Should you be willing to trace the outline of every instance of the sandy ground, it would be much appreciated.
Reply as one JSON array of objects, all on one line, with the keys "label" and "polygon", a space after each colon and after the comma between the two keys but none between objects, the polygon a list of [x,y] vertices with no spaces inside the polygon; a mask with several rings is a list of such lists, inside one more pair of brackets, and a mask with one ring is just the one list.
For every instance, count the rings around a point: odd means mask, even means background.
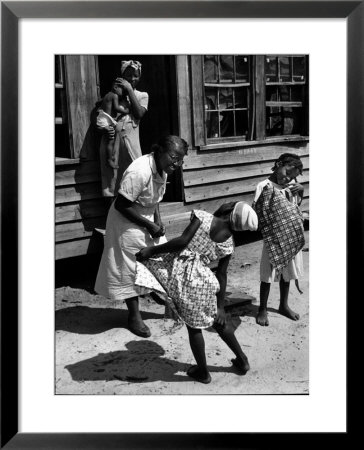
[{"label": "sandy ground", "polygon": [[207,385],[196,382],[186,375],[186,371],[194,361],[189,345],[185,327],[176,327],[174,320],[164,318],[164,308],[146,296],[140,304],[144,319],[152,332],[151,338],[145,339],[135,336],[126,328],[127,314],[125,305],[119,305],[98,295],[93,295],[90,290],[64,286],[56,288],[56,367],[55,394],[100,394],[104,395],[153,394],[309,394],[308,342],[309,320],[308,278],[309,272],[308,231],[305,231],[306,243],[303,254],[305,274],[299,284],[304,294],[300,294],[292,282],[290,292],[290,307],[301,315],[297,323],[278,314],[279,296],[278,282],[272,285],[268,306],[270,323],[269,327],[262,327],[256,324],[255,317],[257,312],[259,293],[259,263],[262,241],[250,243],[237,248],[229,267],[227,295],[227,301],[235,301],[244,297],[243,293],[254,297],[253,303],[229,308],[231,317],[236,329],[236,335],[250,362],[251,370],[244,376],[239,375],[231,364],[232,353],[220,339],[216,332],[211,329],[204,331],[207,359],[213,382]]}]

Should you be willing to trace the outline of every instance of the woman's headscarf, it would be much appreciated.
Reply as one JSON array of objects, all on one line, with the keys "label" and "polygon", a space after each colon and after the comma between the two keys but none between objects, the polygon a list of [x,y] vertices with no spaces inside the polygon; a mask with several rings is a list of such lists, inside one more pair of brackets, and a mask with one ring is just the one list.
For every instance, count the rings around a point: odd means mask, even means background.
[{"label": "woman's headscarf", "polygon": [[237,202],[231,214],[230,218],[231,226],[234,231],[241,231],[245,230],[256,231],[258,227],[258,218],[254,210],[245,202],[241,201]]},{"label": "woman's headscarf", "polygon": [[139,72],[141,76],[141,63],[138,61],[132,60],[128,60],[126,61],[122,61],[121,64],[121,75],[123,75],[123,74],[128,67],[132,67],[134,69],[139,71]]}]

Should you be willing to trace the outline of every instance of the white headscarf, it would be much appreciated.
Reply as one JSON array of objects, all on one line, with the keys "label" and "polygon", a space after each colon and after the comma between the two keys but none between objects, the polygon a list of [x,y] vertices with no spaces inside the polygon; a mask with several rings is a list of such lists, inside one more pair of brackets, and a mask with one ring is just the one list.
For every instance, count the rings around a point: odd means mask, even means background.
[{"label": "white headscarf", "polygon": [[234,231],[241,231],[245,230],[256,231],[258,227],[258,217],[253,209],[250,205],[243,201],[237,202],[231,214],[230,218],[231,226]]},{"label": "white headscarf", "polygon": [[129,60],[127,61],[122,61],[121,64],[121,77],[125,71],[128,67],[132,67],[133,69],[138,70],[141,75],[141,63],[138,61],[133,60]]}]

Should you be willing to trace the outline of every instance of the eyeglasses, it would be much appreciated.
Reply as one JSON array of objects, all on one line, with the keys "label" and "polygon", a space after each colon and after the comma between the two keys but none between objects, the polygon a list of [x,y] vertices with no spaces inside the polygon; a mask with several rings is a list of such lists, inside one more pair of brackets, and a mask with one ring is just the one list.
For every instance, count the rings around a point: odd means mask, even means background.
[{"label": "eyeglasses", "polygon": [[172,161],[173,165],[180,166],[182,166],[184,162],[182,157],[182,160],[180,157],[172,155],[168,152],[167,153],[169,157]]}]

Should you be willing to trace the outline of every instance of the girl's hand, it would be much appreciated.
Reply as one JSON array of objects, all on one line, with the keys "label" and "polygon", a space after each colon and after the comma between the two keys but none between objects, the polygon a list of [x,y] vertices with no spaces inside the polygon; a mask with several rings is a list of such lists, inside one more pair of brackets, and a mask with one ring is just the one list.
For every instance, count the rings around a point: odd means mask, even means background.
[{"label": "girl's hand", "polygon": [[299,183],[295,183],[287,186],[290,190],[293,196],[294,195],[299,195],[303,194],[304,189],[302,185]]},{"label": "girl's hand", "polygon": [[133,91],[133,88],[131,84],[126,80],[122,78],[117,78],[117,80],[116,80],[122,87],[124,89],[129,93],[131,91]]},{"label": "girl's hand", "polygon": [[224,326],[226,322],[226,315],[225,311],[223,307],[218,307],[217,310],[217,314],[215,319],[215,323],[221,326]]},{"label": "girl's hand", "polygon": [[165,228],[163,225],[159,225],[154,223],[150,223],[152,224],[148,227],[148,230],[152,238],[157,238],[164,235],[165,233]]},{"label": "girl's hand", "polygon": [[136,260],[140,262],[149,259],[152,255],[152,247],[147,247],[142,249],[134,256],[136,256]]}]

